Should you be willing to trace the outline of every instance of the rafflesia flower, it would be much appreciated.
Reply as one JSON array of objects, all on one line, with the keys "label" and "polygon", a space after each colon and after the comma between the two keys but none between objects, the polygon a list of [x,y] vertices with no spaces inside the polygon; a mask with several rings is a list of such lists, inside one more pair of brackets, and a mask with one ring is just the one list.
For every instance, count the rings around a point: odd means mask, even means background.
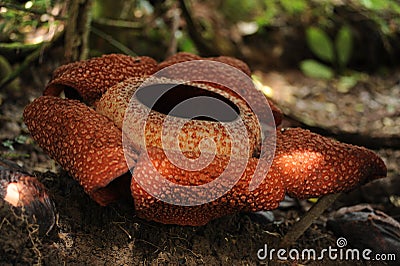
[{"label": "rafflesia flower", "polygon": [[[278,129],[282,119],[281,111],[252,87],[249,68],[243,61],[228,57],[204,58],[186,53],[179,53],[159,64],[150,57],[133,57],[117,54],[108,55],[62,66],[57,69],[42,96],[32,102],[24,111],[24,120],[35,141],[73,177],[82,185],[86,193],[99,204],[106,205],[124,196],[133,197],[135,210],[139,217],[163,223],[185,225],[202,225],[215,218],[241,211],[255,211],[276,209],[286,194],[298,198],[319,197],[328,194],[351,190],[371,180],[386,176],[386,168],[384,162],[370,150],[336,141],[300,128]],[[208,102],[191,102],[195,98],[207,98]],[[175,110],[186,103],[187,108],[180,112]]]}]

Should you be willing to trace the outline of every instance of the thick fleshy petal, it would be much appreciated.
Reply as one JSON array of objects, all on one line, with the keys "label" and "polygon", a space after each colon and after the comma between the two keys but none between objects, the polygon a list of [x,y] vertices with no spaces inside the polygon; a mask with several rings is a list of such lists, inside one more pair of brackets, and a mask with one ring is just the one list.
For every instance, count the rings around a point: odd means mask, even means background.
[{"label": "thick fleshy petal", "polygon": [[249,67],[246,63],[241,60],[232,57],[226,56],[221,56],[217,57],[213,57],[207,58],[207,59],[223,63],[230,65],[239,69],[246,74],[246,75],[251,76],[251,71]]},{"label": "thick fleshy petal", "polygon": [[[131,189],[135,204],[135,212],[142,218],[168,224],[189,225],[196,226],[203,225],[218,217],[243,211],[249,211],[268,210],[277,208],[284,195],[283,180],[273,174],[276,172],[266,173],[266,161],[251,158],[246,161],[244,171],[241,167],[234,164],[228,168],[229,157],[217,156],[206,168],[196,171],[189,171],[173,164],[161,149],[151,148],[141,154],[133,173]],[[222,173],[229,178],[240,178],[232,188],[222,179],[205,191],[194,191],[164,186],[160,182],[162,177],[175,184],[193,186],[203,185],[213,181],[220,177]],[[228,189],[226,193],[220,197],[204,204],[189,206],[167,203],[158,198],[165,196],[172,198],[177,202],[203,200],[219,193],[218,189]],[[259,163],[264,171],[265,177],[259,187],[253,191],[249,191],[249,184]],[[137,180],[144,182],[149,187],[153,195],[149,194]],[[156,198],[155,194],[161,197]]]},{"label": "thick fleshy petal", "polygon": [[302,198],[317,197],[328,194],[351,190],[369,181],[386,176],[387,169],[381,158],[373,152],[365,148],[336,141],[300,128],[290,128],[277,133],[276,153],[273,164],[278,170],[283,181],[288,194],[297,198]]},{"label": "thick fleshy petal", "polygon": [[249,76],[251,75],[251,71],[247,64],[244,62],[238,59],[232,57],[226,56],[204,58],[197,55],[185,52],[181,52],[171,56],[164,61],[159,64],[158,66],[158,70],[160,70],[171,65],[184,62],[195,60],[210,60],[219,62],[227,64],[232,66],[242,71],[247,75]]},{"label": "thick fleshy petal", "polygon": [[54,71],[53,78],[47,86],[43,95],[59,96],[63,90],[68,98],[80,98],[86,103],[90,105],[94,103],[110,87],[130,77],[140,77],[145,75],[149,75],[155,72],[158,63],[153,59],[149,57],[135,57],[119,54],[111,54],[101,56],[103,57],[93,58],[88,60],[76,62],[61,66]]},{"label": "thick fleshy petal", "polygon": [[179,63],[194,60],[200,60],[203,58],[197,55],[185,52],[180,52],[169,57],[165,60],[163,62],[159,63],[157,69],[160,70],[169,66]]},{"label": "thick fleshy petal", "polygon": [[42,96],[27,106],[24,112],[24,120],[32,136],[42,149],[54,159],[78,181],[89,195],[101,205],[105,205],[119,197],[117,192],[107,188],[111,181],[128,172],[128,168],[125,159],[121,143],[122,139],[121,132],[110,120],[105,117],[98,114],[92,109],[76,100],[62,99],[51,96]]}]

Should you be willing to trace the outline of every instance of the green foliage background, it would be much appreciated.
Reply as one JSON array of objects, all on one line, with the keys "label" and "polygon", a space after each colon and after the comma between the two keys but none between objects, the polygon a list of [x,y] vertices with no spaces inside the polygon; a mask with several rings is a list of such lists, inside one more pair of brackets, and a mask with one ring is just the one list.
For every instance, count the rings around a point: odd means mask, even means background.
[{"label": "green foliage background", "polygon": [[[240,57],[244,57],[242,44],[247,45],[248,35],[264,40],[266,49],[271,45],[271,31],[278,31],[284,37],[292,31],[298,32],[293,38],[304,39],[309,51],[298,50],[305,55],[298,57],[304,60],[314,60],[311,65],[323,64],[335,73],[342,73],[351,62],[366,56],[357,54],[365,51],[354,48],[361,43],[368,45],[376,45],[365,43],[366,34],[374,35],[378,48],[384,50],[388,58],[395,57],[396,43],[400,38],[400,3],[395,0],[346,0],[342,1],[326,0],[251,0],[247,1],[235,0],[190,0],[182,1],[172,0],[162,1],[134,0],[93,0],[92,18],[93,35],[90,49],[92,55],[111,52],[122,52],[131,51],[135,54],[148,54],[160,59],[171,44],[171,39],[176,38],[178,51],[204,53],[198,40],[194,40],[185,17],[180,13],[179,26],[172,33],[173,11],[179,7],[181,2],[185,2],[191,10],[191,17],[198,29],[197,36],[216,54],[227,54]],[[65,1],[57,0],[0,0],[0,39],[2,47],[12,44],[31,45],[33,41],[28,38],[29,33],[48,30],[51,26],[63,24],[68,15],[65,11]],[[242,24],[252,29],[251,34],[238,30]],[[106,34],[101,36],[95,33],[96,29]],[[5,54],[4,49],[0,49],[0,54]],[[256,45],[262,46],[263,42]]]}]

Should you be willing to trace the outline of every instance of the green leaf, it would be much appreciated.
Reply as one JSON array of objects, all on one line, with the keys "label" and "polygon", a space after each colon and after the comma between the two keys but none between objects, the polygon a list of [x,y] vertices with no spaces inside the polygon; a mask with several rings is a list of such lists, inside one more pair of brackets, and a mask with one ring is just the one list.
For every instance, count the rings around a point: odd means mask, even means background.
[{"label": "green leaf", "polygon": [[305,60],[300,63],[300,68],[304,74],[308,76],[313,78],[332,79],[334,75],[334,74],[333,70],[329,67],[318,62],[314,60]]},{"label": "green leaf", "polygon": [[346,93],[348,92],[358,83],[359,79],[357,75],[353,75],[349,76],[344,76],[340,77],[338,82],[337,87],[338,92],[342,93]]},{"label": "green leaf", "polygon": [[184,33],[179,37],[178,38],[178,42],[179,50],[184,52],[197,53],[196,47],[193,42],[191,39],[189,39],[191,38]]},{"label": "green leaf", "polygon": [[365,7],[369,9],[378,11],[384,9],[388,6],[388,1],[376,0],[361,0],[360,3]]},{"label": "green leaf", "polygon": [[256,23],[260,26],[259,27],[270,25],[275,17],[278,15],[280,11],[275,1],[266,0],[264,1],[265,7],[265,9],[260,16],[259,14],[255,19]]},{"label": "green leaf", "polygon": [[304,11],[308,6],[306,1],[304,0],[281,0],[280,3],[287,12],[291,14],[299,13]]},{"label": "green leaf", "polygon": [[343,26],[339,31],[336,37],[335,42],[335,46],[337,54],[339,66],[344,67],[346,66],[349,61],[352,52],[353,44],[352,33],[350,27],[347,26]]},{"label": "green leaf", "polygon": [[13,146],[14,142],[12,140],[6,139],[8,140],[4,140],[2,143],[3,146],[7,148],[11,151],[14,151],[14,147]]},{"label": "green leaf", "polygon": [[313,53],[319,57],[319,58],[329,62],[332,63],[334,62],[334,55],[333,44],[331,40],[327,34],[322,30],[318,28],[314,27],[309,27],[306,32],[307,42],[309,46]]}]

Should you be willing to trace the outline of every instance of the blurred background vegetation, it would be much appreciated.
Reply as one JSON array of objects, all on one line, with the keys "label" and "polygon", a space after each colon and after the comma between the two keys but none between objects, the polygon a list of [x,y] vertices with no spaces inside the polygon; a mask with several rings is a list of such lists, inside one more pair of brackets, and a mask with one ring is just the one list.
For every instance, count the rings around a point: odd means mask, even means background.
[{"label": "blurred background vegetation", "polygon": [[24,66],[37,59],[43,59],[44,51],[51,46],[57,51],[51,54],[51,60],[63,62],[76,60],[107,53],[123,53],[133,55],[148,55],[160,60],[179,51],[187,51],[205,56],[214,55],[229,55],[244,59],[251,65],[267,69],[300,69],[307,75],[319,78],[329,78],[340,76],[352,71],[372,72],[383,71],[398,65],[400,61],[400,3],[396,0],[252,0],[247,1],[235,0],[168,0],[164,1],[150,0],[73,0],[66,1],[55,0],[0,0],[0,57],[3,79],[10,71],[10,67]]}]

